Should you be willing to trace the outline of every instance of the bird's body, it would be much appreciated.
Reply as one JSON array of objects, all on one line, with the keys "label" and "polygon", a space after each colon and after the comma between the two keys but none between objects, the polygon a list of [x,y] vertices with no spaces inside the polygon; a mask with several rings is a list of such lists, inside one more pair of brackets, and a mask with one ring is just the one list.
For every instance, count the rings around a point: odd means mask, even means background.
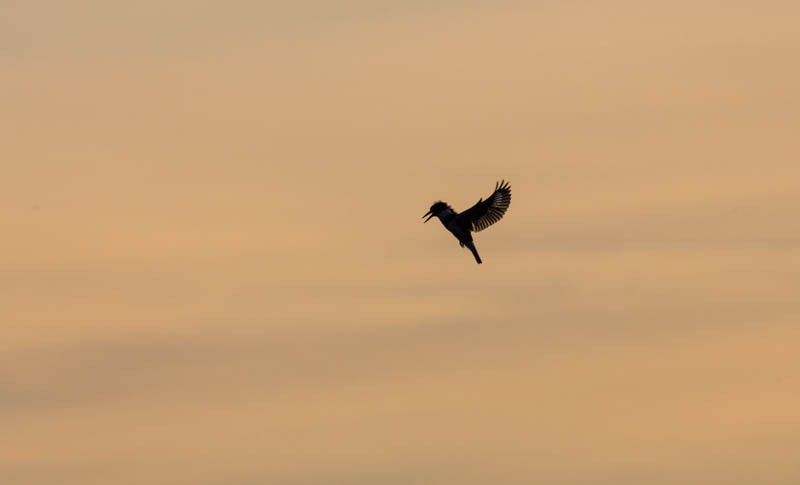
[{"label": "bird's body", "polygon": [[501,219],[509,206],[511,198],[510,185],[504,181],[496,184],[495,191],[486,200],[480,199],[473,207],[457,214],[447,203],[440,201],[432,205],[429,211],[423,218],[427,216],[426,222],[435,216],[439,218],[442,223],[458,240],[461,246],[469,248],[478,264],[483,263],[473,243],[472,232],[478,232],[493,224]]}]

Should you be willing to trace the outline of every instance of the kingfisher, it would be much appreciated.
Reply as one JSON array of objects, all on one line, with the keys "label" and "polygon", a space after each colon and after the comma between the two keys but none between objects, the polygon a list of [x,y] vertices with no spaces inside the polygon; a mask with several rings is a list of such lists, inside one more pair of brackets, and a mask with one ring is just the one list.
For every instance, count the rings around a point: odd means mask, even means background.
[{"label": "kingfisher", "polygon": [[435,216],[439,218],[443,225],[458,239],[460,246],[469,248],[478,264],[483,263],[473,243],[472,232],[480,232],[501,219],[510,205],[511,197],[510,185],[505,180],[496,183],[494,192],[485,200],[481,199],[470,208],[460,213],[456,213],[447,203],[440,201],[433,204],[423,217],[425,223]]}]

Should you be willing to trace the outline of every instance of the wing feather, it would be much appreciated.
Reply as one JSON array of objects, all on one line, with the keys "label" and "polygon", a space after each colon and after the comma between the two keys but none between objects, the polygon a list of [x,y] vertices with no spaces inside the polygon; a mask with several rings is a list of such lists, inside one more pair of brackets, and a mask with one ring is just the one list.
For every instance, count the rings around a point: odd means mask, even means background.
[{"label": "wing feather", "polygon": [[487,228],[501,219],[509,207],[511,199],[510,185],[506,181],[497,182],[494,192],[486,200],[480,199],[475,205],[459,214],[457,217],[463,225],[469,227],[474,232],[478,232]]}]

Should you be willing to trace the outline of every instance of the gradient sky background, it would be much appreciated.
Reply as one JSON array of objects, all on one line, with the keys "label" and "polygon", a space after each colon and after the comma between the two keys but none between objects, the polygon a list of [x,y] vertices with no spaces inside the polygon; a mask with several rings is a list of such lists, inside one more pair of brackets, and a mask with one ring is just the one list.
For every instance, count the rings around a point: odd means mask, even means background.
[{"label": "gradient sky background", "polygon": [[[468,1],[142,1],[0,2],[0,219],[3,225],[0,290],[0,483],[19,485],[491,484],[796,484],[800,482],[800,140],[800,3],[793,1],[556,2]],[[481,266],[436,222],[423,226],[420,216],[440,198],[461,210],[487,195],[501,177],[512,181],[513,201],[504,220],[476,237]]]}]

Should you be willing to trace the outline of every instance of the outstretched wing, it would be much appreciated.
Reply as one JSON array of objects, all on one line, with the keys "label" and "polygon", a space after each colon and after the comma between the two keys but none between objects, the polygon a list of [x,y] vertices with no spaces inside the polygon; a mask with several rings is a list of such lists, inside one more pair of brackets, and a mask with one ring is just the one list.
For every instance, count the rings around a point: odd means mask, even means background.
[{"label": "outstretched wing", "polygon": [[485,200],[481,199],[472,207],[458,214],[457,218],[459,222],[465,226],[470,228],[473,232],[477,232],[487,228],[501,219],[510,205],[511,198],[510,185],[504,181],[497,183],[493,194]]}]

